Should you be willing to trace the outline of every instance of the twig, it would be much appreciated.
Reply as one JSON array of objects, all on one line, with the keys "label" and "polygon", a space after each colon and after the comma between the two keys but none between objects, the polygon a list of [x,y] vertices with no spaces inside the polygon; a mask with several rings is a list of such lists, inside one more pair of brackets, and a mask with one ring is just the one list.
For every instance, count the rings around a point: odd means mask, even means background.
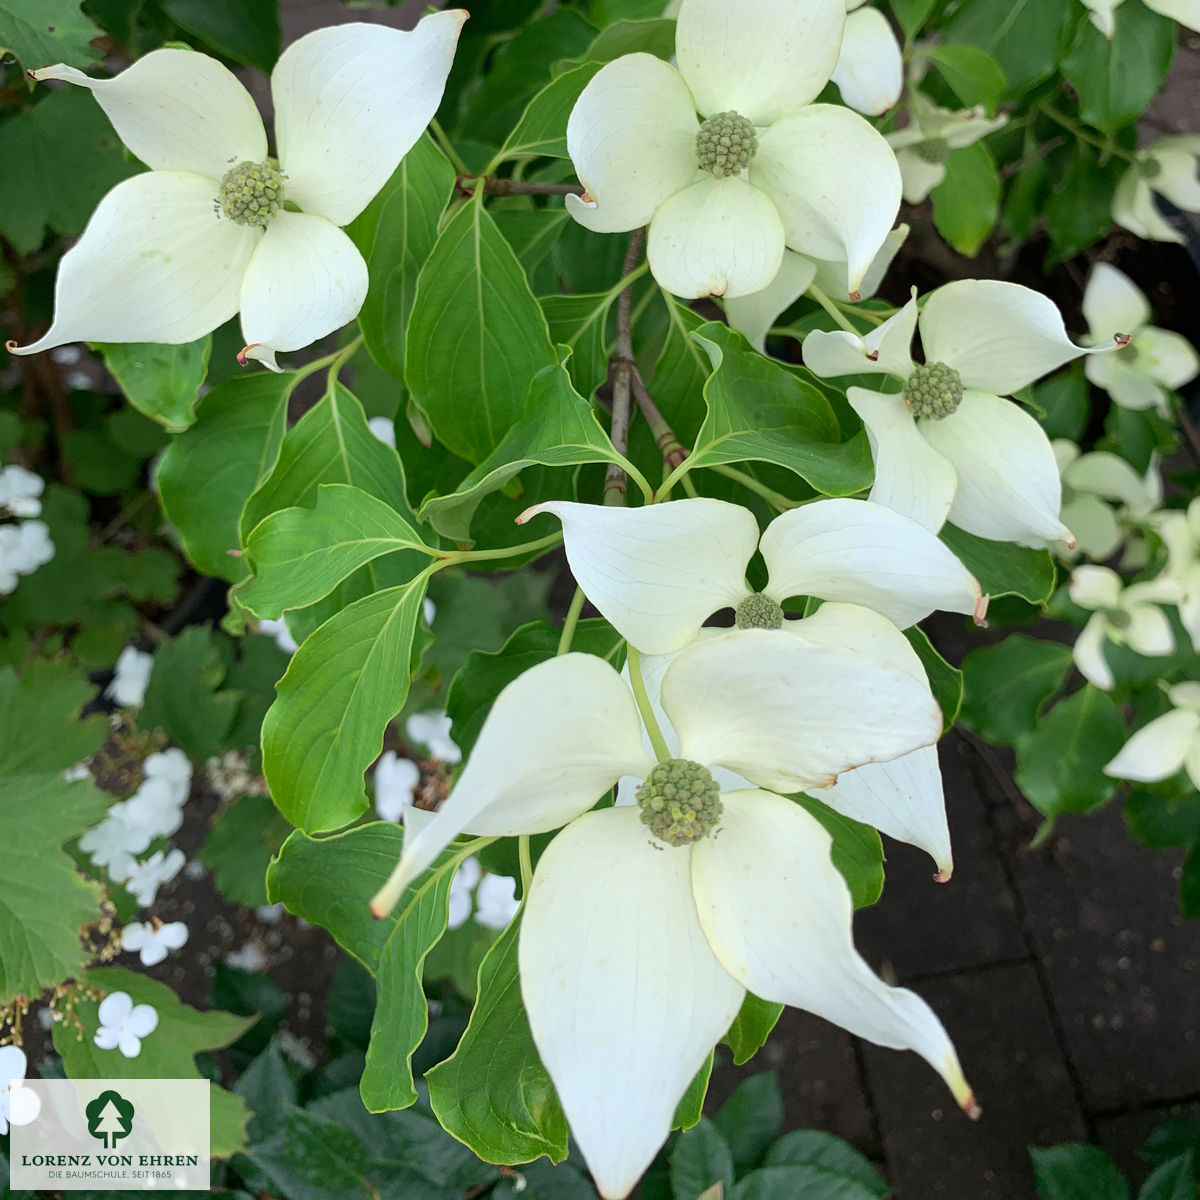
[{"label": "twig", "polygon": [[[534,195],[563,196],[570,194],[581,195],[585,192],[583,186],[578,184],[562,184],[519,180],[489,176],[483,179],[485,194],[493,196]],[[477,177],[467,176],[460,176],[457,182],[458,189],[464,192],[475,190],[473,185]]]},{"label": "twig", "polygon": [[[632,336],[632,319],[633,281],[631,280],[617,299],[616,342],[613,363],[613,387],[612,420],[610,436],[615,449],[623,456],[627,455],[631,414],[631,381],[634,368]],[[623,468],[616,463],[608,465],[603,492],[603,504],[624,504],[627,492],[627,478]],[[645,250],[646,230],[642,228],[632,232],[623,266],[622,277],[628,277],[633,273]]]},{"label": "twig", "polygon": [[631,373],[631,381],[633,394],[662,454],[665,470],[669,474],[687,458],[689,451],[678,439],[673,429],[663,416],[645,386],[634,363]]}]

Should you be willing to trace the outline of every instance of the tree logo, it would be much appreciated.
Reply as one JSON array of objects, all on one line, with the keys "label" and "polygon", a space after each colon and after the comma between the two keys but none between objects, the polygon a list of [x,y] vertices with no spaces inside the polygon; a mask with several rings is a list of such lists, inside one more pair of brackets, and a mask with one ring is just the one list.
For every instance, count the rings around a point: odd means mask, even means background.
[{"label": "tree logo", "polygon": [[106,1090],[85,1106],[89,1134],[103,1142],[106,1149],[113,1150],[117,1141],[131,1134],[135,1110],[134,1105],[114,1090]]}]

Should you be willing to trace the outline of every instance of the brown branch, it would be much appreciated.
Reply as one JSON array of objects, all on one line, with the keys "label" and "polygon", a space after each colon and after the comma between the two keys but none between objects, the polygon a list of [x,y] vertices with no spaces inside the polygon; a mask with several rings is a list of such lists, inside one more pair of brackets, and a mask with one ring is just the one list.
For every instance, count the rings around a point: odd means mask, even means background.
[{"label": "brown branch", "polygon": [[[632,378],[634,370],[632,328],[633,280],[621,292],[617,300],[616,341],[613,363],[613,397],[610,436],[615,449],[622,455],[627,455],[631,409]],[[619,464],[608,465],[603,492],[603,504],[624,504],[627,492],[627,477]],[[632,233],[624,261],[622,277],[626,278],[631,275],[639,263],[644,252],[646,240],[646,229],[641,227]]]},{"label": "brown branch", "polygon": [[[537,195],[553,196],[584,195],[584,188],[578,184],[562,184],[517,180],[487,176],[482,179],[485,193],[490,196]],[[478,184],[479,177],[459,175],[456,181],[457,190],[463,194],[471,194]]]},{"label": "brown branch", "polygon": [[644,384],[634,363],[631,378],[633,394],[662,454],[665,470],[668,475],[687,458],[689,451],[678,439],[673,429],[663,416]]}]

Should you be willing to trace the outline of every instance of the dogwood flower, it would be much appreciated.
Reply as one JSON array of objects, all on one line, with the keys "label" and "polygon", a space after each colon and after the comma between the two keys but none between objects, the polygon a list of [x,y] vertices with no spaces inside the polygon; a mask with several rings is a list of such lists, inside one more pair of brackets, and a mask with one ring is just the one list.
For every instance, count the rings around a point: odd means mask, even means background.
[{"label": "dogwood flower", "polygon": [[1115,680],[1103,652],[1105,641],[1127,644],[1136,653],[1149,657],[1167,656],[1174,650],[1174,637],[1169,619],[1158,605],[1176,603],[1179,596],[1178,584],[1166,578],[1125,586],[1116,572],[1102,566],[1084,565],[1075,569],[1069,585],[1070,598],[1076,605],[1094,612],[1073,647],[1074,662],[1086,679],[1103,690],[1112,690]]},{"label": "dogwood flower", "polygon": [[410,741],[424,745],[428,750],[430,756],[451,765],[461,762],[461,750],[450,737],[451,721],[444,711],[432,710],[427,712],[411,715],[405,725],[406,736]]},{"label": "dogwood flower", "polygon": [[902,178],[904,199],[911,204],[919,204],[946,179],[948,157],[952,151],[970,146],[1006,124],[1008,117],[1002,114],[990,119],[982,105],[958,111],[941,108],[926,100],[919,91],[914,90],[909,101],[910,121],[906,127],[887,135],[887,140],[895,152]]},{"label": "dogwood flower", "polygon": [[[1068,339],[1061,315],[1049,299],[1023,286],[997,281],[960,280],[931,293],[919,316],[915,296],[898,313],[863,337],[842,331],[810,333],[803,341],[804,363],[819,376],[881,374],[903,382],[902,392],[888,394],[850,386],[847,397],[865,424],[874,456],[876,477],[869,497],[937,532],[948,519],[975,536],[1039,547],[1060,539],[1071,543],[1073,535],[1060,520],[1061,487],[1053,450],[1041,426],[1017,405],[1002,399],[1074,358],[1116,347],[1117,338],[1104,346],[1081,348]],[[915,365],[909,347],[919,326],[926,362]]]},{"label": "dogwood flower", "polygon": [[[1175,20],[1193,30],[1200,31],[1200,4],[1195,0],[1143,0],[1147,8],[1154,12]],[[1090,12],[1090,21],[1105,37],[1111,40],[1115,30],[1114,10],[1126,0],[1080,0]]]},{"label": "dogwood flower", "polygon": [[12,1045],[0,1046],[0,1135],[8,1134],[10,1126],[22,1126],[32,1123],[40,1113],[41,1103],[39,1096],[24,1084],[27,1068],[26,1056],[19,1047]]},{"label": "dogwood flower", "polygon": [[149,859],[136,863],[126,882],[126,887],[142,907],[149,907],[154,903],[159,887],[173,880],[182,868],[186,860],[182,851],[176,848],[166,852],[158,850]]},{"label": "dogwood flower", "polygon": [[[428,824],[405,844],[400,864],[371,906],[381,915],[459,832],[512,835],[553,829],[568,822],[538,862],[522,918],[519,948],[521,990],[535,1041],[602,1197],[625,1197],[669,1133],[675,1106],[712,1047],[734,1019],[747,991],[818,1013],[879,1044],[916,1050],[943,1076],[964,1108],[975,1109],[947,1034],[929,1008],[911,992],[886,986],[852,948],[850,894],[829,858],[831,840],[814,818],[782,793],[823,781],[866,757],[891,757],[937,738],[940,722],[924,683],[896,664],[844,648],[847,628],[857,629],[867,646],[901,637],[885,619],[853,605],[826,604],[793,639],[752,628],[706,639],[679,655],[663,675],[661,701],[680,739],[677,757],[661,746],[656,763],[643,749],[642,719],[630,689],[609,663],[574,652],[529,669],[500,693],[451,796]],[[586,811],[625,774],[643,780],[636,804]],[[721,765],[752,782],[750,787],[721,793],[710,768]]]},{"label": "dogwood flower", "polygon": [[170,951],[181,948],[188,941],[188,928],[183,922],[155,923],[130,922],[121,931],[121,948],[127,952],[137,952],[143,965],[148,966],[156,965],[166,959]]},{"label": "dogwood flower", "polygon": [[103,694],[120,707],[141,707],[153,668],[153,654],[138,651],[134,646],[127,646],[120,653],[114,669],[114,677]]},{"label": "dogwood flower", "polygon": [[683,297],[750,295],[770,284],[780,268],[785,246],[809,256],[847,262],[847,290],[856,291],[891,227],[899,207],[900,176],[887,142],[861,116],[837,106],[812,104],[837,64],[845,19],[844,0],[743,0],[734,8],[725,0],[682,0],[676,27],[676,68],[646,53],[625,55],[605,65],[582,92],[568,120],[566,145],[586,194],[566,197],[567,208],[577,222],[596,232],[621,232],[649,225],[648,256],[652,274],[665,289]]},{"label": "dogwood flower", "polygon": [[1167,693],[1172,707],[1171,711],[1151,721],[1132,736],[1122,749],[1104,768],[1104,773],[1111,777],[1146,782],[1154,782],[1169,778],[1184,767],[1194,786],[1200,790],[1200,683],[1186,682],[1171,687]]},{"label": "dogwood flower", "polygon": [[93,1038],[96,1047],[107,1050],[117,1048],[125,1058],[136,1058],[140,1053],[142,1040],[155,1030],[159,1021],[156,1009],[148,1004],[139,1004],[135,1006],[129,994],[124,992],[112,992],[100,1003],[98,1011],[100,1025]]},{"label": "dogwood flower", "polygon": [[1177,208],[1186,212],[1200,212],[1200,182],[1197,178],[1197,165],[1200,160],[1200,134],[1162,138],[1138,152],[1136,161],[1125,174],[1114,191],[1112,213],[1114,222],[1138,236],[1150,240],[1185,243],[1185,236],[1163,217],[1155,202],[1155,193],[1160,194]]},{"label": "dogwood flower", "polygon": [[1169,392],[1179,388],[1200,374],[1200,357],[1187,339],[1179,334],[1151,326],[1151,309],[1143,293],[1125,274],[1107,263],[1098,263],[1093,270],[1083,296],[1083,312],[1089,328],[1088,342],[1104,341],[1105,330],[1120,329],[1129,336],[1129,343],[1113,354],[1093,357],[1084,362],[1088,380],[1107,392],[1118,405],[1135,410],[1154,408],[1165,417],[1170,414]]},{"label": "dogwood flower", "polygon": [[1076,444],[1066,439],[1057,439],[1051,444],[1059,467],[1063,491],[1061,518],[1077,537],[1075,551],[1056,544],[1054,551],[1058,557],[1069,560],[1081,554],[1099,562],[1109,558],[1125,540],[1130,526],[1147,518],[1162,502],[1162,484],[1156,460],[1152,461],[1144,477],[1140,477],[1131,465],[1118,455],[1105,451],[1082,454]]},{"label": "dogwood flower", "polygon": [[44,480],[38,475],[17,464],[11,464],[0,470],[0,509],[6,509],[11,515],[21,518],[39,517],[41,510],[40,498],[44,490]]},{"label": "dogwood flower", "polygon": [[386,750],[375,765],[374,776],[374,799],[376,811],[381,819],[394,822],[402,820],[406,809],[412,804],[414,791],[420,781],[421,773],[416,763],[409,759],[398,756],[393,750]]},{"label": "dogwood flower", "polygon": [[847,16],[839,57],[831,78],[838,87],[844,102],[859,112],[871,116],[881,115],[897,104],[903,89],[903,57],[901,47],[891,26],[884,14],[874,7],[862,7],[868,0],[844,0]]},{"label": "dogwood flower", "polygon": [[276,352],[300,349],[355,318],[367,293],[367,268],[361,255],[341,229],[365,208],[421,134],[439,106],[466,11],[450,10],[426,16],[411,33],[360,22],[319,30],[299,39],[281,55],[271,76],[279,161],[269,157],[266,131],[249,94],[226,67],[200,52],[171,48],[152,51],[113,79],[93,79],[62,63],[29,73],[37,80],[59,79],[91,89],[125,146],[151,169],[117,185],[104,197],[78,243],[64,256],[57,279],[54,323],[41,339],[10,351],[26,355],[74,341],[187,343],[203,336],[239,312],[247,345],[238,358],[255,359],[277,371]]},{"label": "dogwood flower", "polygon": [[1192,500],[1186,511],[1174,510],[1160,514],[1153,522],[1167,546],[1169,559],[1165,576],[1174,583],[1178,590],[1177,603],[1182,624],[1188,633],[1194,648],[1200,653],[1200,498]]}]

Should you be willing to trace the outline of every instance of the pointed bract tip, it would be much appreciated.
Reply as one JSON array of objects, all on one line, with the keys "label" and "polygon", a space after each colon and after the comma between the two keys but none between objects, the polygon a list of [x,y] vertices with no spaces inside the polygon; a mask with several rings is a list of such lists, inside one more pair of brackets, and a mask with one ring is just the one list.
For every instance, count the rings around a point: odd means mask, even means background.
[{"label": "pointed bract tip", "polygon": [[977,627],[984,628],[988,628],[987,614],[990,603],[990,595],[986,594],[981,594],[977,600],[972,614],[974,623]]},{"label": "pointed bract tip", "polygon": [[858,302],[861,298],[861,292],[857,290],[853,290],[849,292],[849,300],[852,302]]},{"label": "pointed bract tip", "polygon": [[14,339],[9,339],[5,341],[5,348],[8,353],[19,353],[19,343]]},{"label": "pointed bract tip", "polygon": [[971,1091],[964,1099],[960,1101],[960,1106],[965,1115],[973,1122],[981,1120],[983,1113],[983,1109]]},{"label": "pointed bract tip", "polygon": [[1131,335],[1120,333],[1115,333],[1113,339],[1118,349],[1129,345],[1131,341]]},{"label": "pointed bract tip", "polygon": [[947,883],[951,880],[953,873],[953,864],[951,863],[946,866],[939,869],[933,877],[934,881],[939,884],[943,884]]},{"label": "pointed bract tip", "polygon": [[553,502],[549,502],[531,506],[523,511],[514,519],[515,523],[519,526],[523,525],[536,516],[544,512],[548,512],[553,513]]},{"label": "pointed bract tip", "polygon": [[257,347],[261,343],[251,343],[242,348],[236,355],[236,360],[240,366],[245,367],[248,365],[248,357],[251,350]]},{"label": "pointed bract tip", "polygon": [[457,18],[460,29],[470,18],[470,11],[463,9],[454,9],[452,10],[447,10],[447,15],[451,15]]}]

